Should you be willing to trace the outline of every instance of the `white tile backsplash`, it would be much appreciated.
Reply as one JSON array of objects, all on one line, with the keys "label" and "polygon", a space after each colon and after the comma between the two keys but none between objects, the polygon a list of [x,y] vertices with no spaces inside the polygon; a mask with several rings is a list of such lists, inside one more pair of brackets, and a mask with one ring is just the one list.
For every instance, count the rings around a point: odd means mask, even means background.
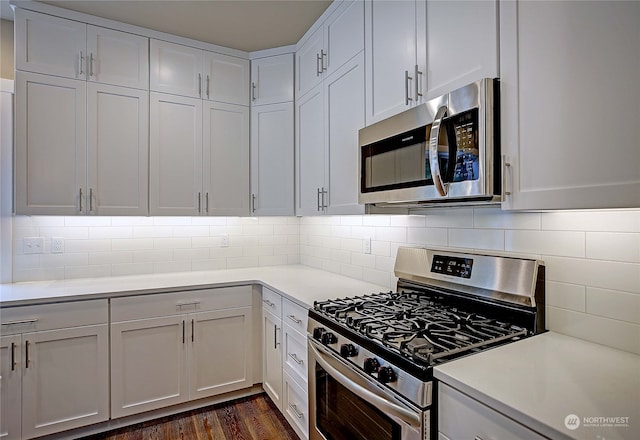
[{"label": "white tile backsplash", "polygon": [[[375,283],[393,289],[397,280],[392,272],[398,246],[431,246],[440,248],[471,249],[504,252],[544,259],[547,271],[547,327],[552,330],[626,350],[640,353],[640,210],[620,210],[512,213],[493,207],[427,210],[424,215],[379,215],[298,217],[91,217],[17,216],[13,218],[13,282],[72,278],[135,275],[181,271],[214,270],[287,264],[303,264]],[[45,254],[23,255],[22,238],[37,236],[45,238]],[[64,237],[64,254],[51,254],[49,244],[52,237]],[[363,240],[371,237],[371,254],[364,254]],[[229,247],[221,247],[222,234],[229,234]]]}]

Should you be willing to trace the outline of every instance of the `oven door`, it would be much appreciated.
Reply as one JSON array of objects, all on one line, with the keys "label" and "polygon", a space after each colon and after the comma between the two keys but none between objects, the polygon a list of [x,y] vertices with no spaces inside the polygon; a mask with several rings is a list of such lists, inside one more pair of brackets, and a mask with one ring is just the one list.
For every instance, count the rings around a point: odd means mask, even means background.
[{"label": "oven door", "polygon": [[429,431],[429,411],[424,412],[407,403],[390,391],[382,388],[375,380],[347,364],[311,338],[308,343],[309,359],[310,440],[419,440],[428,439]]}]

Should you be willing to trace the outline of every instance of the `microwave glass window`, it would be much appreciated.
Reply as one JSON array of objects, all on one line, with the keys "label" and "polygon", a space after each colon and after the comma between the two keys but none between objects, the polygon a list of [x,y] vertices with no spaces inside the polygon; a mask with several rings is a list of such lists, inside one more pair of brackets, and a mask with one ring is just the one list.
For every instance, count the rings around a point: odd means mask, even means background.
[{"label": "microwave glass window", "polygon": [[334,379],[321,367],[316,364],[316,424],[318,429],[327,440],[401,440],[401,430],[400,426],[379,410],[343,386]]}]

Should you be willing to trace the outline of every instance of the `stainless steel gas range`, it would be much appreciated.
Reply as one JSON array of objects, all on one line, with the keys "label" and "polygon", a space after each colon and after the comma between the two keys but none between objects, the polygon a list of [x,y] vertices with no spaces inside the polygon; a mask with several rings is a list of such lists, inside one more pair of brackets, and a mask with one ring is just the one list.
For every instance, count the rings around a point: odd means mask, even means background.
[{"label": "stainless steel gas range", "polygon": [[545,330],[544,308],[545,288],[543,263],[537,260],[482,254],[439,251],[422,248],[398,248],[394,271],[398,278],[397,291],[317,302],[309,312],[308,331],[309,373],[310,440],[434,440],[437,436],[436,384],[432,372],[435,365],[534,335]]}]

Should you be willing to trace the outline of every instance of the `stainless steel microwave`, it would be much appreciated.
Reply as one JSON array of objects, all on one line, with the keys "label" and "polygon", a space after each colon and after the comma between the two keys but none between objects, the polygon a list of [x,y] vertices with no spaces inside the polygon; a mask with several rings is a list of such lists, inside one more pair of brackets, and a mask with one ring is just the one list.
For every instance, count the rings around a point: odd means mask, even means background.
[{"label": "stainless steel microwave", "polygon": [[448,204],[501,202],[501,178],[499,124],[499,79],[482,79],[389,118],[359,130],[359,204],[381,205],[416,207]]}]

